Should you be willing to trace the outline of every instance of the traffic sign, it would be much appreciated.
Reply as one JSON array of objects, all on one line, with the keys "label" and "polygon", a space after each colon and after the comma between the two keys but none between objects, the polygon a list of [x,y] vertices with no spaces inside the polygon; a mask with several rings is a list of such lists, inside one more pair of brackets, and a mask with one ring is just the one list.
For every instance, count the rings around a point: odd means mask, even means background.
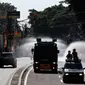
[{"label": "traffic sign", "polygon": [[9,11],[8,13],[7,11],[7,16],[10,18],[17,17],[15,18],[20,18],[20,11]]}]

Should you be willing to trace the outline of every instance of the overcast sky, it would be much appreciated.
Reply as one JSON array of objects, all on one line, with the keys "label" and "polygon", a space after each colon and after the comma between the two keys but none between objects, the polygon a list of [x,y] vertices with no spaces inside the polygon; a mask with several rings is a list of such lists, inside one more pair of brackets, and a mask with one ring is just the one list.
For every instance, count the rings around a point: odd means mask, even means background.
[{"label": "overcast sky", "polygon": [[48,7],[52,6],[53,5],[57,5],[60,3],[58,2],[62,0],[0,0],[2,2],[6,2],[10,3],[16,7],[17,7],[17,10],[20,11],[20,16],[21,14],[20,19],[24,19],[27,18],[28,14],[29,14],[28,11],[29,9],[33,9],[33,8],[39,11],[41,11]]}]

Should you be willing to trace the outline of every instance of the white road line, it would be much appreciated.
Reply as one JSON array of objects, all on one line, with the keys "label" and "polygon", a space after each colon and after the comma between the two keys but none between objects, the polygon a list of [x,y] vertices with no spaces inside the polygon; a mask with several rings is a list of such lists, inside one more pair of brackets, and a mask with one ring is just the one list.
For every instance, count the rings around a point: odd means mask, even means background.
[{"label": "white road line", "polygon": [[60,78],[61,78],[60,74],[59,77]]},{"label": "white road line", "polygon": [[23,71],[21,73],[19,78],[18,85],[21,85],[21,79],[24,72],[28,67],[28,64]]},{"label": "white road line", "polygon": [[[17,68],[11,75],[8,81],[7,80],[7,85],[11,85],[11,80],[12,82],[13,77],[15,74],[20,68]],[[28,63],[26,67],[24,66],[22,66],[26,68],[22,71],[22,72],[19,78],[19,80],[18,85],[22,84],[21,83],[21,78],[23,74],[23,73],[27,67],[28,67],[33,64],[30,63],[28,66]]]},{"label": "white road line", "polygon": [[24,83],[24,85],[27,85],[27,81],[29,73],[30,73],[33,68],[32,66],[29,71],[28,71],[26,76],[24,80],[25,80]]},{"label": "white road line", "polygon": [[7,85],[11,85],[11,82],[14,75],[18,70],[20,68],[17,68],[11,75],[8,81],[7,80]]},{"label": "white road line", "polygon": [[28,63],[27,65],[23,71],[22,71],[20,76],[19,79],[18,85],[21,85],[21,79],[24,72],[31,64],[32,66],[31,62],[28,66]]},{"label": "white road line", "polygon": [[63,82],[62,78],[60,81],[63,83]]}]

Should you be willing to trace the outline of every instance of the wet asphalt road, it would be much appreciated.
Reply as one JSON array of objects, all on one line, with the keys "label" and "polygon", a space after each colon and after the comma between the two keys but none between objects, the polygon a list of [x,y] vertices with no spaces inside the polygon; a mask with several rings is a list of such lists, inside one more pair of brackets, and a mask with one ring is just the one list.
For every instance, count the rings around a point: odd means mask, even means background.
[{"label": "wet asphalt road", "polygon": [[[28,78],[27,85],[78,85],[76,84],[67,84],[63,83],[62,79],[62,75],[60,74],[43,74],[39,73],[38,75],[38,73],[34,73],[33,70],[32,70],[29,75]],[[77,84],[80,85],[85,85],[83,84]]]}]

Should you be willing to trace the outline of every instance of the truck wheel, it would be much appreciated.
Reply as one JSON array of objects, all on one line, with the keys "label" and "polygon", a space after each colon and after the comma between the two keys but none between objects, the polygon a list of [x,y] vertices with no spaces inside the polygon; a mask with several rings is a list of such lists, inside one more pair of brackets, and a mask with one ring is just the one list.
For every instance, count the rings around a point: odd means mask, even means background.
[{"label": "truck wheel", "polygon": [[37,70],[34,70],[35,73],[37,73]]},{"label": "truck wheel", "polygon": [[62,80],[64,81],[62,82],[67,83],[67,80],[65,79]]},{"label": "truck wheel", "polygon": [[35,69],[34,68],[34,72],[37,73],[40,71]]}]

